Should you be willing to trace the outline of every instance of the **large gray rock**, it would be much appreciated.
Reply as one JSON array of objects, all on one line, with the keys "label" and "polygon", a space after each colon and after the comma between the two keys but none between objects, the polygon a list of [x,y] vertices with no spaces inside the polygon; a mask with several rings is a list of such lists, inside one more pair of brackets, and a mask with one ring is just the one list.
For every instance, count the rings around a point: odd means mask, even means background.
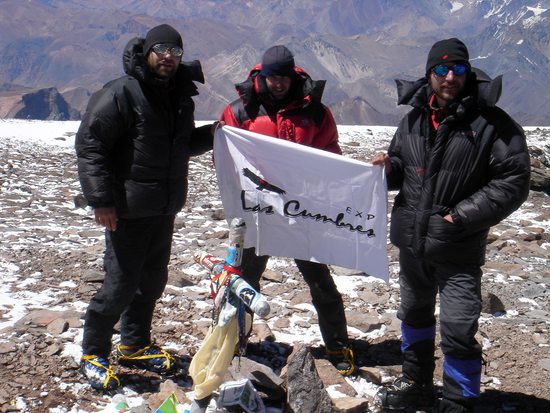
[{"label": "large gray rock", "polygon": [[498,315],[505,314],[506,310],[504,305],[499,297],[492,293],[483,291],[482,294],[482,312],[494,315]]},{"label": "large gray rock", "polygon": [[291,356],[291,360],[287,366],[287,399],[289,410],[296,413],[306,412],[325,413],[330,413],[334,411],[332,405],[331,400],[323,385],[315,367],[314,359],[309,349],[305,346],[299,346]]},{"label": "large gray rock", "polygon": [[542,148],[539,148],[530,146],[529,151],[531,158],[531,172],[530,189],[534,191],[540,191],[550,195],[550,161]]},{"label": "large gray rock", "polygon": [[36,90],[22,95],[21,100],[12,110],[7,116],[20,119],[51,120],[76,120],[80,119],[80,114],[71,108],[67,102],[55,87]]},{"label": "large gray rock", "polygon": [[550,170],[547,168],[542,168],[532,167],[531,172],[530,189],[537,191],[541,191],[546,193],[550,195]]},{"label": "large gray rock", "polygon": [[265,397],[272,401],[280,401],[285,399],[286,393],[284,387],[284,380],[275,374],[271,368],[246,357],[235,357],[226,375],[226,381],[233,380],[238,380],[244,378],[249,379],[253,385],[260,393],[260,395]]}]

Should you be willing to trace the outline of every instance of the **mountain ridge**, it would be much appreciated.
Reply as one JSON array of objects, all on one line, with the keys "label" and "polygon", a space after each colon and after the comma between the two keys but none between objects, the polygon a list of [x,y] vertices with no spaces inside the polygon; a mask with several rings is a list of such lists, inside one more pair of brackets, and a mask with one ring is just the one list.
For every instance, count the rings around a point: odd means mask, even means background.
[{"label": "mountain ridge", "polygon": [[[550,125],[550,115],[547,109],[550,90],[550,1],[489,0],[421,1],[416,2],[380,0],[275,0],[271,2],[212,0],[176,0],[168,2],[163,0],[49,0],[33,1],[5,0],[0,11],[0,84],[25,86],[22,91],[57,88],[77,114],[83,114],[86,101],[72,90],[86,89],[90,94],[111,79],[122,75],[122,49],[133,36],[144,36],[149,28],[165,21],[181,31],[184,40],[185,60],[201,59],[207,83],[200,87],[201,95],[196,98],[196,119],[216,119],[226,104],[238,97],[233,85],[244,80],[252,66],[259,61],[264,50],[274,44],[285,44],[295,54],[296,62],[314,78],[328,80],[323,101],[330,106],[339,124],[364,124],[370,120],[395,125],[407,108],[396,107],[395,79],[422,77],[428,48],[438,39],[457,36],[468,44],[473,64],[493,77],[504,74],[504,89],[499,105],[523,125]],[[0,110],[0,117],[5,117],[7,112]],[[4,92],[0,91],[0,101],[5,98]]]}]

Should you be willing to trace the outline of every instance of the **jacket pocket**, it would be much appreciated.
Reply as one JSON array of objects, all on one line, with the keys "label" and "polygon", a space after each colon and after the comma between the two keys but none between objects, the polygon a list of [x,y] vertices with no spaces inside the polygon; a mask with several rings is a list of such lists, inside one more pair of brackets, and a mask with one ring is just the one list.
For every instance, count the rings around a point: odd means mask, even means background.
[{"label": "jacket pocket", "polygon": [[411,248],[412,244],[412,238],[415,216],[415,212],[405,207],[394,207],[391,214],[390,231],[390,240],[392,244],[399,248]]},{"label": "jacket pocket", "polygon": [[448,241],[456,241],[460,239],[464,234],[464,230],[461,224],[451,223],[444,219],[442,215],[438,214],[430,216],[428,223],[428,228],[427,235],[431,238],[439,240]]},{"label": "jacket pocket", "polygon": [[141,217],[164,215],[167,205],[167,193],[165,184],[157,182],[139,182],[131,180],[124,181],[125,197],[125,210],[122,216],[134,218]]},{"label": "jacket pocket", "polygon": [[445,261],[469,263],[478,263],[483,260],[484,250],[482,241],[483,233],[468,234],[462,225],[448,222],[440,215],[432,215],[429,220],[428,225],[428,229],[425,240],[424,257],[431,260],[438,261],[444,260]]}]

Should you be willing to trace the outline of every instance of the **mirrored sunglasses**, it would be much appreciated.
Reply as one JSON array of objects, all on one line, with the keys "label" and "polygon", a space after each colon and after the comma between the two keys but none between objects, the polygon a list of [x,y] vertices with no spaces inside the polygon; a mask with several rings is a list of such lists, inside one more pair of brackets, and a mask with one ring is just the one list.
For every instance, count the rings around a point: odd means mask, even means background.
[{"label": "mirrored sunglasses", "polygon": [[436,75],[441,77],[445,76],[452,70],[455,76],[460,76],[465,74],[468,70],[468,66],[464,64],[456,64],[451,66],[443,65],[436,65],[432,70]]},{"label": "mirrored sunglasses", "polygon": [[152,50],[158,55],[162,55],[170,53],[173,56],[177,57],[181,57],[183,54],[183,50],[181,47],[177,46],[172,46],[164,44],[157,44],[152,47]]}]

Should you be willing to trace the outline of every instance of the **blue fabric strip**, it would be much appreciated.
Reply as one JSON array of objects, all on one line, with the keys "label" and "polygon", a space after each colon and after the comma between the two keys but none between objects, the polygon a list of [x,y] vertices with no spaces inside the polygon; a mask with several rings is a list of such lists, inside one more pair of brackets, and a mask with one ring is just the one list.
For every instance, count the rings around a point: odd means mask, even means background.
[{"label": "blue fabric strip", "polygon": [[404,351],[412,345],[418,342],[426,340],[433,340],[435,337],[435,324],[431,326],[423,328],[413,328],[403,323],[401,324],[402,338],[402,342],[401,349],[403,353]]},{"label": "blue fabric strip", "polygon": [[443,369],[445,374],[458,383],[462,391],[463,396],[469,398],[480,396],[480,383],[482,368],[482,364],[481,359],[458,359],[451,356],[445,355]]}]

